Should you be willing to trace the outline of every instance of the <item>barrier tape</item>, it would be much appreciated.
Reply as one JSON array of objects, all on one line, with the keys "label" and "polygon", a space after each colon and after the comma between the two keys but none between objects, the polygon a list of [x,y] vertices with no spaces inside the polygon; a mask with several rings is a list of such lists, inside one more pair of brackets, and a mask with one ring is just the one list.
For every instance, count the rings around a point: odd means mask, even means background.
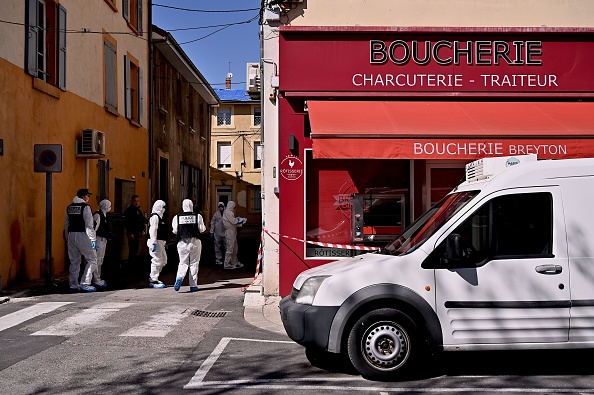
[{"label": "barrier tape", "polygon": [[241,287],[241,291],[245,293],[250,286],[254,285],[257,280],[260,273],[260,269],[262,257],[262,249],[264,228],[263,227],[261,234],[260,243],[258,251],[256,270],[255,274],[254,279],[251,284]]},{"label": "barrier tape", "polygon": [[364,251],[379,251],[382,249],[379,247],[372,247],[351,245],[337,244],[320,242],[316,242],[304,240],[284,235],[271,231],[267,230],[263,228],[263,231],[270,235],[271,234],[277,235],[277,236],[297,241],[309,244],[317,245],[318,246],[336,248],[353,250]]}]

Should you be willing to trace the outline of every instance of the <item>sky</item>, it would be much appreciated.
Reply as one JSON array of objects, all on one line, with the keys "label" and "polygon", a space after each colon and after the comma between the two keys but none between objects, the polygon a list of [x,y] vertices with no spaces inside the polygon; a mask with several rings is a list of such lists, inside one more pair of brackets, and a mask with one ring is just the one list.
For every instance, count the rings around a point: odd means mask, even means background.
[{"label": "sky", "polygon": [[260,0],[153,0],[152,12],[153,24],[170,33],[213,88],[225,89],[225,78],[230,71],[233,75],[232,80],[232,89],[245,89],[247,63],[259,63],[260,52],[258,19],[259,15]]}]

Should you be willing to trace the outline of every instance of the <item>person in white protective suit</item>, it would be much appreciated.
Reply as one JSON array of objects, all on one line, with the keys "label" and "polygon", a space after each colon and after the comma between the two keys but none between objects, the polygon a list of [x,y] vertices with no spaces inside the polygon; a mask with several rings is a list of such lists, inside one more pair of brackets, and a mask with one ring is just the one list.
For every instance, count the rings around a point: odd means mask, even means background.
[{"label": "person in white protective suit", "polygon": [[96,272],[93,273],[93,284],[97,287],[106,287],[107,285],[105,281],[101,279],[101,270],[105,255],[108,238],[111,238],[111,230],[109,220],[106,215],[111,209],[112,204],[109,200],[105,199],[99,203],[100,209],[95,212],[93,216],[94,223],[94,227],[96,234],[96,239],[98,247],[97,252],[97,259]]},{"label": "person in white protective suit", "polygon": [[163,267],[167,264],[166,246],[166,242],[168,234],[168,228],[163,218],[166,207],[166,203],[162,200],[157,200],[153,205],[152,211],[149,220],[149,236],[147,240],[147,244],[151,258],[151,269],[149,279],[149,288],[166,288],[165,284],[159,280],[159,276]]},{"label": "person in white protective suit", "polygon": [[247,218],[236,217],[234,212],[236,205],[233,201],[229,201],[223,213],[223,225],[225,229],[225,245],[226,253],[224,263],[224,269],[230,269],[228,270],[237,269],[244,266],[240,263],[237,258],[238,249],[237,240],[237,228],[241,226],[247,222]]},{"label": "person in white protective suit", "polygon": [[[96,271],[96,251],[98,247],[96,241],[96,237],[93,222],[92,210],[88,204],[89,198],[92,194],[85,188],[78,190],[71,204],[67,206],[64,226],[67,243],[68,254],[70,262],[69,273],[69,284],[70,292],[93,292],[97,290],[91,283],[94,271]],[[86,260],[86,264],[79,286],[79,280],[80,266],[83,255]]]},{"label": "person in white protective suit", "polygon": [[178,238],[177,248],[179,256],[179,261],[176,279],[174,286],[175,291],[179,291],[189,267],[190,271],[189,279],[190,292],[195,292],[199,290],[197,284],[199,264],[202,248],[201,240],[198,239],[199,234],[207,230],[201,215],[193,212],[193,203],[189,198],[182,201],[182,208],[183,212],[175,216],[172,221],[172,231]]},{"label": "person in white protective suit", "polygon": [[210,223],[210,238],[214,240],[215,256],[215,262],[218,266],[223,264],[223,249],[225,245],[225,229],[222,222],[222,215],[226,205],[222,202],[218,202],[217,210],[213,216]]}]

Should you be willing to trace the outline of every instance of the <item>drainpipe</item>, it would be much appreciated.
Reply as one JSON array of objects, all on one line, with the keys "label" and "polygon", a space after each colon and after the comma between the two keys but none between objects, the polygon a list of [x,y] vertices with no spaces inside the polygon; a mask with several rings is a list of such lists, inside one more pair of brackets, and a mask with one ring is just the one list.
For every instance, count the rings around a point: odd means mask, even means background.
[{"label": "drainpipe", "polygon": [[153,82],[154,70],[153,71],[154,63],[153,55],[154,47],[152,36],[152,0],[148,0],[148,32],[149,54],[149,65],[148,69],[149,73],[149,110],[148,114],[149,118],[148,122],[149,144],[148,182],[148,192],[149,202],[153,203],[153,187],[152,187],[154,163],[154,114],[154,86]]}]

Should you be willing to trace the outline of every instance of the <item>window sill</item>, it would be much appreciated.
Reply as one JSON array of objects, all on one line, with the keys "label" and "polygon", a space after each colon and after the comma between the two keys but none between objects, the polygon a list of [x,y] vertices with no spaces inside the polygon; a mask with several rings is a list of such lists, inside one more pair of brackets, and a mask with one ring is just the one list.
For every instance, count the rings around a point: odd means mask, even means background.
[{"label": "window sill", "polygon": [[136,122],[135,120],[129,119],[129,123],[134,126],[138,128],[140,128],[142,125]]},{"label": "window sill", "polygon": [[60,99],[62,92],[61,90],[45,82],[38,78],[34,77],[33,78],[33,88],[42,92],[57,99]]},{"label": "window sill", "polygon": [[115,1],[109,0],[105,0],[105,1],[115,13],[116,12],[118,11],[117,7],[115,3]]},{"label": "window sill", "polygon": [[117,109],[113,109],[109,107],[105,106],[104,107],[105,111],[117,117],[119,117],[119,112],[118,114]]}]

